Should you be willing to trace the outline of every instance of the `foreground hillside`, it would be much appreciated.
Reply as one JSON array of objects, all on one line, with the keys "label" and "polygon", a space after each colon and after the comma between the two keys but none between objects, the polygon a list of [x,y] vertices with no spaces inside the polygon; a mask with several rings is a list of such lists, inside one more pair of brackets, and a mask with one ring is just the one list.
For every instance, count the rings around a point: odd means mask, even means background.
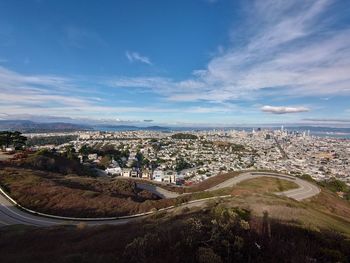
[{"label": "foreground hillside", "polygon": [[23,206],[40,212],[57,215],[79,217],[95,217],[118,216],[147,212],[153,208],[171,205],[167,200],[161,200],[155,195],[145,190],[137,189],[135,182],[122,180],[115,180],[111,182],[94,178],[74,175],[65,176],[61,174],[37,170],[13,167],[0,166],[0,185],[17,201]]},{"label": "foreground hillside", "polygon": [[[300,202],[284,197],[275,195],[271,193],[289,190],[298,187],[292,182],[275,178],[263,177],[242,182],[236,186],[225,188],[211,192],[202,191],[235,176],[240,173],[222,174],[211,178],[199,184],[186,188],[179,188],[180,191],[193,192],[187,195],[169,199],[160,199],[149,191],[137,188],[135,181],[92,177],[75,174],[65,174],[43,170],[42,162],[29,162],[33,160],[40,160],[43,155],[30,156],[19,163],[14,164],[3,162],[0,166],[0,185],[16,200],[25,207],[40,212],[63,216],[84,217],[109,217],[131,215],[171,206],[176,206],[191,200],[223,195],[229,195],[233,196],[231,205],[249,209],[258,216],[265,210],[269,211],[270,215],[277,219],[293,221],[316,229],[325,228],[344,233],[350,236],[349,220],[350,216],[350,202],[340,198],[336,194],[322,187],[322,193],[309,200]],[[50,170],[55,170],[56,158],[54,162],[50,162]],[[48,161],[46,155],[44,164]]]},{"label": "foreground hillside", "polygon": [[[289,190],[297,187],[296,183],[277,178],[262,177],[244,181],[235,186],[222,189],[212,192],[202,191],[237,175],[237,173],[223,174],[189,188],[179,188],[181,192],[191,192],[190,194],[171,199],[160,199],[150,192],[138,189],[134,180],[111,179],[55,172],[56,159],[50,161],[51,156],[42,157],[37,155],[24,158],[20,163],[4,162],[0,164],[0,185],[15,199],[24,206],[39,211],[58,215],[99,217],[135,214],[174,205],[174,209],[166,211],[159,211],[147,218],[131,220],[124,225],[89,227],[84,223],[79,223],[75,226],[63,225],[46,228],[40,228],[16,225],[0,228],[0,248],[1,262],[49,262],[79,262],[244,262],[350,262],[350,202],[342,198],[336,193],[321,185],[321,194],[300,202],[274,193]],[[218,195],[232,196],[188,205],[182,204],[187,201]]]},{"label": "foreground hillside", "polygon": [[325,229],[312,229],[303,227],[297,222],[273,218],[267,210],[257,216],[251,209],[231,205],[231,201],[208,202],[205,207],[179,208],[172,212],[159,212],[144,220],[121,226],[110,226],[90,227],[80,224],[76,227],[70,226],[60,226],[48,228],[39,228],[15,226],[0,229],[0,251],[2,262],[49,262],[78,262],[92,262],[96,263],[121,262],[264,262],[348,262],[350,258],[350,242],[346,237],[336,232]]}]

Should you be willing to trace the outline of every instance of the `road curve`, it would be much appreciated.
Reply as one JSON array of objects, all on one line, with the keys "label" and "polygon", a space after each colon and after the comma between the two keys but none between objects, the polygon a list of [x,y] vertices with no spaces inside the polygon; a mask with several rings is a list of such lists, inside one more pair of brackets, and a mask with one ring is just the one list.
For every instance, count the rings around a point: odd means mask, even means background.
[{"label": "road curve", "polygon": [[180,194],[165,189],[159,186],[151,184],[136,182],[137,188],[141,189],[146,190],[162,198],[169,199],[178,197]]},{"label": "road curve", "polygon": [[319,194],[320,190],[317,186],[309,182],[296,177],[285,175],[272,173],[262,172],[247,172],[249,173],[244,173],[232,178],[225,181],[205,191],[210,191],[219,189],[227,187],[231,187],[237,184],[246,180],[253,179],[261,177],[272,177],[294,182],[300,187],[298,188],[282,192],[275,194],[286,196],[290,198],[294,199],[298,201],[309,198],[318,194]]},{"label": "road curve", "polygon": [[[43,227],[55,225],[75,225],[82,222],[87,225],[92,225],[114,224],[114,225],[123,224],[143,218],[154,212],[151,212],[130,216],[116,218],[94,219],[64,218],[65,217],[50,217],[38,215],[33,211],[27,212],[16,207],[15,200],[10,201],[10,197],[4,197],[5,193],[1,191],[0,198],[0,227],[3,226],[18,224],[22,224]],[[300,188],[278,193],[277,194],[289,197],[299,201],[316,195],[320,192],[319,188],[314,185],[313,184],[295,177],[271,173],[252,172],[240,174],[239,176],[231,178],[205,191],[210,191],[233,186],[243,181],[261,177],[273,177],[295,182]],[[157,186],[146,184],[138,183],[138,187],[152,192],[164,198],[174,198],[180,195]],[[207,201],[208,199],[192,201],[183,205],[186,206],[198,205]],[[173,207],[162,209],[164,210],[175,209]]]}]

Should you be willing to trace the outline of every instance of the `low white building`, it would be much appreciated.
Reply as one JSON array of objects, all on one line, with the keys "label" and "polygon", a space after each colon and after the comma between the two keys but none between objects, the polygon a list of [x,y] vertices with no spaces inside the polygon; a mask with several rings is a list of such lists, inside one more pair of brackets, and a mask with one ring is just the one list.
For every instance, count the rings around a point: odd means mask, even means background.
[{"label": "low white building", "polygon": [[163,178],[163,182],[167,183],[171,183],[175,184],[176,182],[176,172],[171,170],[168,170],[164,173]]},{"label": "low white building", "polygon": [[153,171],[153,180],[160,182],[164,181],[163,180],[164,175],[164,171],[159,169],[157,169]]},{"label": "low white building", "polygon": [[122,171],[123,172],[118,163],[119,162],[117,162],[113,159],[112,158],[111,163],[107,169],[105,169],[105,171],[107,174],[119,176],[122,175]]},{"label": "low white building", "polygon": [[137,178],[138,176],[138,172],[136,170],[132,170],[130,174],[131,177]]},{"label": "low white building", "polygon": [[113,168],[109,168],[105,169],[105,171],[107,174],[114,175],[118,176],[122,174],[122,169],[119,167],[115,167]]},{"label": "low white building", "polygon": [[9,147],[5,148],[6,153],[7,152],[11,152],[15,151],[15,148],[13,147]]},{"label": "low white building", "polygon": [[131,173],[131,169],[127,168],[124,168],[122,171],[122,176],[125,177],[130,177]]},{"label": "low white building", "polygon": [[142,172],[142,178],[145,179],[151,179],[151,174],[149,170],[148,169],[144,169]]},{"label": "low white building", "polygon": [[95,160],[99,157],[98,156],[95,152],[95,154],[88,154],[88,160],[94,161]]}]

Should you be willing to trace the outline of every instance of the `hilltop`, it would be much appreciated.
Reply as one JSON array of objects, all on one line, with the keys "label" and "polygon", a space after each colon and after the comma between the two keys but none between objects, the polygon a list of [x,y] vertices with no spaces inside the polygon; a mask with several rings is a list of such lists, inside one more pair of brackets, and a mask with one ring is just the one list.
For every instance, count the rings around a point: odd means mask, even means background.
[{"label": "hilltop", "polygon": [[[110,226],[88,227],[82,223],[77,226],[59,226],[48,228],[25,227],[15,226],[0,229],[0,252],[5,262],[46,262],[47,258],[52,262],[92,262],[96,263],[121,262],[223,262],[294,262],[348,262],[350,255],[350,243],[347,237],[321,224],[316,228],[314,224],[309,224],[304,220],[298,220],[294,218],[305,211],[314,213],[308,215],[308,222],[320,220],[324,222],[337,216],[313,218],[319,212],[307,203],[299,203],[270,195],[251,194],[254,190],[249,194],[250,198],[212,201],[203,206],[188,208],[178,208],[171,212],[159,212],[146,219],[119,226]],[[330,225],[339,221],[329,221]],[[260,205],[260,212],[256,207]]]}]

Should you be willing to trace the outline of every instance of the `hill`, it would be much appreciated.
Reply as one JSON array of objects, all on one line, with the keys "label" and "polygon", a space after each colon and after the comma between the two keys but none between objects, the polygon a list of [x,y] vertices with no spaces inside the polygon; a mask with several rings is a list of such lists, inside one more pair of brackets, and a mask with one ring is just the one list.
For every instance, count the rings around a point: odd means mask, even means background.
[{"label": "hill", "polygon": [[95,171],[87,166],[82,165],[77,158],[73,156],[69,158],[63,154],[52,152],[44,149],[34,153],[28,152],[21,153],[14,156],[8,163],[15,166],[37,170],[47,171],[60,173],[64,175],[69,174],[73,174],[87,176],[94,176],[96,175]]},{"label": "hill", "polygon": [[8,167],[0,166],[0,183],[1,187],[23,206],[30,209],[49,214],[65,216],[82,217],[107,217],[129,215],[148,211],[155,207],[162,206],[170,206],[168,200],[161,200],[155,195],[145,190],[137,189],[135,182],[120,180],[110,182],[89,177],[78,176],[74,174],[67,175],[67,176],[57,173],[14,167]]},{"label": "hill", "polygon": [[233,205],[231,201],[208,202],[205,207],[194,207],[190,209],[179,208],[172,212],[160,212],[142,221],[135,222],[120,226],[110,226],[86,227],[83,223],[76,226],[59,226],[48,228],[22,227],[18,226],[8,227],[0,229],[0,252],[2,256],[2,262],[46,262],[49,257],[51,262],[84,262],[88,263],[131,262],[190,262],[209,263],[234,262],[348,262],[350,258],[350,244],[349,239],[335,232],[324,229],[313,229],[300,226],[296,221],[276,219],[267,210],[255,215],[250,208]]},{"label": "hill", "polygon": [[[28,167],[10,162],[0,163],[0,185],[16,200],[25,207],[41,212],[66,216],[99,217],[129,215],[175,205],[173,210],[159,211],[146,218],[131,221],[125,225],[88,227],[83,223],[73,226],[66,225],[44,228],[13,226],[0,228],[0,251],[3,262],[47,262],[47,257],[52,262],[223,262],[311,262],[350,262],[350,202],[341,198],[334,191],[338,190],[339,185],[332,182],[320,186],[322,190],[320,194],[310,199],[301,202],[272,193],[295,188],[295,183],[283,179],[262,177],[244,181],[237,185],[212,192],[202,191],[239,174],[235,173],[218,175],[191,187],[178,188],[190,194],[172,199],[161,199],[147,191],[138,189],[134,180],[108,179],[90,177],[76,174],[66,174],[49,171],[46,166],[34,166],[38,157],[43,156],[55,161],[55,156],[44,154],[26,156],[19,162],[30,163]],[[195,199],[210,197],[217,195],[231,195],[231,197],[182,206],[184,202]]]},{"label": "hill", "polygon": [[23,133],[40,132],[67,132],[87,130],[91,130],[91,127],[84,125],[75,124],[71,123],[57,122],[44,123],[36,122],[25,120],[0,120],[0,130],[13,131],[19,131]]}]

